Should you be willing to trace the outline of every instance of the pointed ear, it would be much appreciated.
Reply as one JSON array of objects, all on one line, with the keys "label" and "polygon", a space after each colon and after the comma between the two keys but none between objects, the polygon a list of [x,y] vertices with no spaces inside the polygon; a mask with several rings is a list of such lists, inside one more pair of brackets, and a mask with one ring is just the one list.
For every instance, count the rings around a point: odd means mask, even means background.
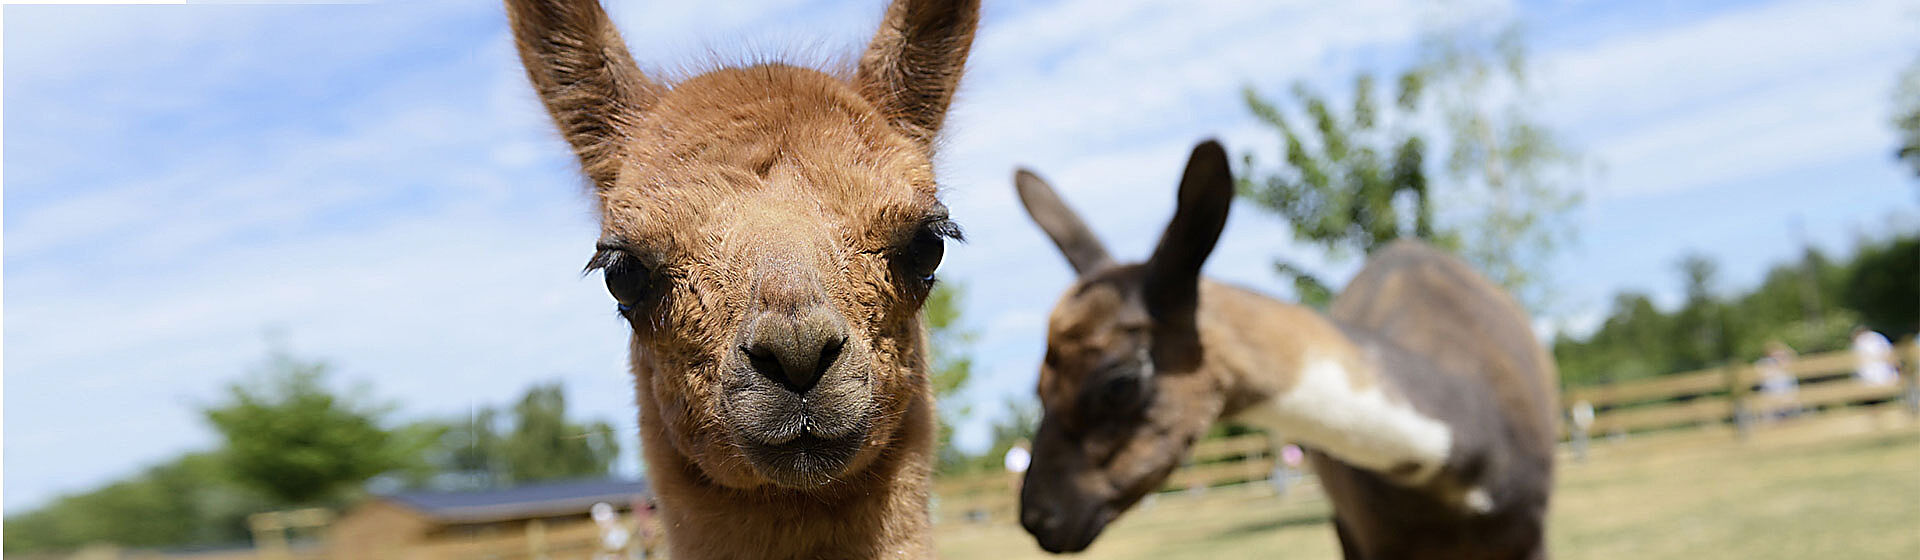
[{"label": "pointed ear", "polygon": [[855,82],[863,94],[883,112],[895,128],[915,140],[923,147],[930,146],[944,119],[947,107],[959,82],[978,19],[979,0],[894,0],[887,9],[881,25],[859,62]]},{"label": "pointed ear", "polygon": [[1015,175],[1016,189],[1027,211],[1034,221],[1050,237],[1078,274],[1082,275],[1111,266],[1113,262],[1100,240],[1090,231],[1073,210],[1060,199],[1048,183],[1029,170],[1019,169]]},{"label": "pointed ear", "polygon": [[658,98],[664,88],[648,79],[637,67],[616,29],[596,0],[506,0],[506,7],[515,42],[526,72],[552,118],[581,161],[584,172],[601,190],[610,186],[618,170],[617,144],[633,121]]},{"label": "pointed ear", "polygon": [[1218,142],[1210,140],[1195,146],[1186,168],[1179,190],[1177,211],[1147,264],[1146,290],[1148,310],[1157,318],[1166,319],[1191,315],[1197,302],[1197,291],[1201,268],[1213,249],[1225,224],[1234,193],[1232,176],[1225,151]]}]

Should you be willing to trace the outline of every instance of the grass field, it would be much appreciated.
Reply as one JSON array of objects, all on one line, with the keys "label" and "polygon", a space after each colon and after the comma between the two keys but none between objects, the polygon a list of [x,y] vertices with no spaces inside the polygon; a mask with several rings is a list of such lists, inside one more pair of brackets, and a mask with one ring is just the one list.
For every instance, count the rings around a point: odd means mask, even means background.
[{"label": "grass field", "polygon": [[[1585,463],[1563,461],[1549,529],[1553,557],[1560,559],[1920,559],[1920,427],[1890,407],[1879,413],[1818,418],[1758,431],[1747,443],[1737,443],[1725,429],[1706,429],[1599,444]],[[1325,501],[1308,487],[1280,499],[1264,489],[1228,488],[1200,496],[1167,496],[1128,514],[1106,531],[1082,557],[1103,559],[1256,558],[1339,558]],[[1047,557],[1017,525],[944,524],[936,538],[947,560],[1010,560]]]}]

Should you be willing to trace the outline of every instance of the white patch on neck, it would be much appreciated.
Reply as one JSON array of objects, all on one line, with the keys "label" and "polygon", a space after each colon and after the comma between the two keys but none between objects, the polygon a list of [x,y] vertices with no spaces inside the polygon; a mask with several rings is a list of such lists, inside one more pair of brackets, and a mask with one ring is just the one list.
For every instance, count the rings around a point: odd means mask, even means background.
[{"label": "white patch on neck", "polygon": [[[1334,359],[1307,359],[1293,388],[1241,414],[1241,419],[1318,450],[1352,466],[1378,472],[1408,484],[1425,483],[1441,470],[1451,448],[1451,430],[1444,423],[1422,415],[1407,404],[1390,401],[1378,385],[1357,391],[1350,382],[1347,368]],[[1409,463],[1416,469],[1404,479],[1390,475],[1391,470]]]}]

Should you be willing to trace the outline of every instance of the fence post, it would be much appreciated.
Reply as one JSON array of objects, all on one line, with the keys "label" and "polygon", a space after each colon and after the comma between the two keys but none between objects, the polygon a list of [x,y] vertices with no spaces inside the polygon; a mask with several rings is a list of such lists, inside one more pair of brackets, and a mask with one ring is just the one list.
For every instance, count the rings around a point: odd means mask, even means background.
[{"label": "fence post", "polygon": [[289,558],[290,551],[286,537],[287,526],[281,512],[262,512],[249,515],[247,521],[254,540],[254,547],[259,557],[275,560]]},{"label": "fence post", "polygon": [[1750,409],[1749,394],[1749,384],[1743,375],[1743,370],[1735,364],[1728,362],[1723,368],[1729,393],[1728,398],[1731,404],[1732,417],[1735,428],[1736,438],[1740,441],[1745,441],[1750,437],[1753,421],[1753,415]]},{"label": "fence post", "polygon": [[1265,445],[1258,450],[1243,457],[1243,462],[1248,471],[1246,475],[1248,482],[1255,484],[1247,484],[1248,487],[1259,488],[1257,482],[1272,477],[1272,466],[1278,464],[1277,456],[1274,452],[1272,441],[1265,433],[1251,434],[1245,437],[1259,437]]},{"label": "fence post", "polygon": [[525,529],[528,557],[535,560],[541,560],[547,557],[546,523],[540,519],[534,519],[527,522]]}]

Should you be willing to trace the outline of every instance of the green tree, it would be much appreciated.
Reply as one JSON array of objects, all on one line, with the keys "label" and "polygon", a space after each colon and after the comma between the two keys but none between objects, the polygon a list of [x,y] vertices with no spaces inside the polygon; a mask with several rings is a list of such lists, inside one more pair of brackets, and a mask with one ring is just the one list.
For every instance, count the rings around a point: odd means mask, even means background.
[{"label": "green tree", "polygon": [[1769,342],[1780,342],[1800,352],[1821,352],[1840,348],[1852,326],[1858,322],[1858,315],[1841,305],[1847,268],[1831,261],[1823,253],[1810,247],[1804,252],[1801,261],[1774,266],[1753,290],[1730,301],[1727,307],[1733,354],[1741,360],[1758,359]]},{"label": "green tree", "polygon": [[[1419,238],[1458,253],[1533,307],[1544,305],[1548,294],[1540,272],[1543,263],[1571,232],[1560,217],[1579,201],[1575,185],[1585,167],[1553,133],[1534,119],[1527,75],[1527,55],[1519,33],[1511,28],[1488,40],[1463,32],[1429,38],[1421,61],[1391,78],[1391,104],[1378,97],[1380,78],[1364,73],[1353,80],[1353,99],[1344,111],[1325,95],[1302,82],[1292,86],[1290,108],[1266,98],[1249,86],[1242,94],[1257,119],[1278,131],[1284,145],[1278,168],[1266,169],[1254,154],[1247,154],[1238,180],[1240,193],[1289,222],[1297,239],[1320,247],[1335,259],[1365,254],[1401,237]],[[1275,271],[1293,281],[1301,301],[1322,307],[1333,295],[1327,284],[1296,263],[1280,261]],[[1427,154],[1436,144],[1446,151],[1439,166]]]},{"label": "green tree", "polygon": [[1030,448],[1040,420],[1041,412],[1038,402],[1030,397],[1026,398],[1010,398],[1003,401],[1004,413],[990,428],[990,442],[986,451],[975,461],[977,467],[989,470],[1004,469],[1003,457],[1015,445],[1025,441]]},{"label": "green tree", "polygon": [[279,349],[273,350],[267,366],[250,380],[228,386],[228,401],[202,410],[205,416],[226,441],[222,456],[228,472],[240,483],[257,490],[282,505],[304,505],[343,498],[372,476],[409,466],[419,450],[381,425],[388,407],[366,403],[364,397],[336,394],[324,386],[329,366],[323,362],[300,360]]},{"label": "green tree", "polygon": [[578,423],[569,420],[562,385],[556,382],[532,387],[513,408],[513,427],[501,444],[509,478],[516,482],[606,475],[618,455],[619,447],[614,431],[608,423],[601,421]]},{"label": "green tree", "polygon": [[570,418],[562,384],[556,382],[532,385],[506,413],[491,407],[479,407],[465,420],[435,422],[437,437],[427,459],[438,472],[436,484],[459,488],[485,488],[547,480],[607,476],[620,453],[619,436],[609,423],[597,420],[579,421]]},{"label": "green tree", "polygon": [[967,460],[966,454],[952,443],[953,427],[971,412],[970,408],[954,399],[971,378],[973,361],[968,349],[976,335],[962,324],[961,307],[965,292],[962,286],[948,281],[936,285],[923,306],[921,316],[928,335],[931,367],[930,375],[935,397],[939,402],[938,413],[936,468],[945,471],[958,467]]},{"label": "green tree", "polygon": [[491,407],[476,407],[464,421],[428,422],[425,429],[434,431],[437,435],[428,459],[447,486],[459,488],[491,488],[501,486],[506,482],[508,469],[502,453],[502,437],[498,425],[497,411]]},{"label": "green tree", "polygon": [[1670,312],[1659,311],[1644,294],[1620,294],[1602,326],[1582,340],[1560,334],[1552,347],[1561,369],[1563,382],[1572,387],[1688,371],[1728,361],[1745,362],[1759,358],[1770,342],[1780,342],[1804,354],[1845,349],[1852,326],[1863,323],[1895,338],[1920,330],[1920,257],[1920,236],[1906,234],[1886,241],[1862,243],[1851,257],[1837,261],[1809,247],[1798,261],[1779,264],[1768,271],[1760,284],[1741,294],[1720,295],[1714,291],[1714,266],[1702,256],[1684,259],[1678,267],[1686,297],[1681,305]]},{"label": "green tree", "polygon": [[1843,293],[1843,303],[1857,313],[1866,326],[1896,340],[1920,332],[1920,236],[1907,236],[1863,247],[1847,272]]},{"label": "green tree", "polygon": [[1586,340],[1576,340],[1564,335],[1558,336],[1553,346],[1564,384],[1584,385],[1655,376],[1674,371],[1671,345],[1672,319],[1658,309],[1647,295],[1638,293],[1623,293],[1615,296],[1610,314],[1597,331]]},{"label": "green tree", "polygon": [[1896,158],[1903,160],[1911,167],[1916,176],[1920,176],[1920,59],[1917,59],[1900,74],[1894,94],[1893,102],[1895,111],[1893,124],[1900,138],[1895,153]]},{"label": "green tree", "polygon": [[1673,321],[1678,360],[1672,367],[1676,369],[1691,370],[1714,365],[1728,355],[1727,351],[1729,338],[1724,320],[1723,303],[1713,292],[1718,272],[1718,264],[1702,254],[1691,254],[1682,258],[1677,265],[1684,282],[1685,302]]},{"label": "green tree", "polygon": [[139,475],[82,493],[64,496],[41,508],[9,517],[5,523],[5,553],[26,553],[70,550],[94,543],[111,543],[126,546],[151,547],[222,544],[246,541],[245,515],[272,507],[268,499],[237,485],[224,473],[224,461],[214,453],[193,453],[147,469]]}]

